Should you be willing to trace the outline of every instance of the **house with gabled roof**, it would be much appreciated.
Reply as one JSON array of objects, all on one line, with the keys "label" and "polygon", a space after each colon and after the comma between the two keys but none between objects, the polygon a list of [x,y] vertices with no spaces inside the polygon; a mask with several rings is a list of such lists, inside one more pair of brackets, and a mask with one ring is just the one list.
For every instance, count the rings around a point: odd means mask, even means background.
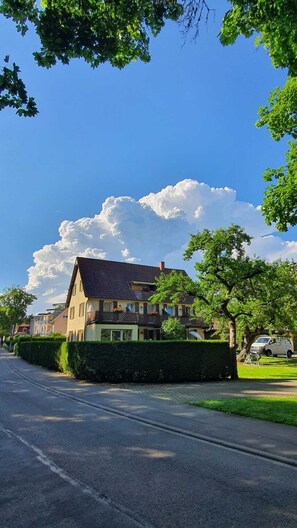
[{"label": "house with gabled roof", "polygon": [[[100,341],[133,340],[155,340],[161,338],[161,323],[170,317],[177,317],[185,326],[187,334],[194,332],[203,338],[205,326],[202,320],[193,319],[192,305],[193,297],[187,296],[182,304],[172,306],[168,303],[152,304],[149,299],[156,290],[155,282],[161,273],[169,274],[173,269],[166,269],[163,261],[156,267],[130,263],[80,257],[76,257],[67,297],[66,305],[68,309],[67,332],[67,339],[71,341],[81,340]],[[187,274],[182,270],[175,270],[182,273]]]},{"label": "house with gabled roof", "polygon": [[23,322],[20,324],[16,325],[15,331],[14,334],[15,336],[24,335],[30,335],[30,324]]},{"label": "house with gabled roof", "polygon": [[37,336],[48,336],[54,333],[59,333],[66,336],[68,311],[63,305],[57,305],[59,309],[56,308],[56,305],[53,305],[53,308],[49,309],[45,312],[39,313],[32,317],[30,324],[30,334]]}]

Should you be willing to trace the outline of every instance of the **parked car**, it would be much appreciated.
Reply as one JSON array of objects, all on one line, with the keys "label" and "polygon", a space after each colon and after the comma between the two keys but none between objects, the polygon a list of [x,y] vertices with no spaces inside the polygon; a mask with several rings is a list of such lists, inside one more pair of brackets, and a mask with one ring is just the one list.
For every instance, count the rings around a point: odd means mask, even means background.
[{"label": "parked car", "polygon": [[267,335],[258,337],[256,341],[252,344],[251,349],[251,353],[257,353],[261,355],[272,356],[276,357],[279,356],[284,356],[290,358],[293,353],[293,346],[292,342],[288,337],[280,336],[265,336]]}]

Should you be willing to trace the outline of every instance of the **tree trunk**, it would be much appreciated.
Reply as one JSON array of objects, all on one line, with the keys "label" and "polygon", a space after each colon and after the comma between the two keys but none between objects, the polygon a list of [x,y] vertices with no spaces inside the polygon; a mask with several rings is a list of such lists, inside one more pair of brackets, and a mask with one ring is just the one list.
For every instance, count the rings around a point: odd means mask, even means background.
[{"label": "tree trunk", "polygon": [[237,380],[238,378],[237,364],[236,351],[237,346],[236,343],[236,321],[234,320],[230,320],[229,323],[229,345],[230,349],[231,373],[231,379],[233,380]]},{"label": "tree trunk", "polygon": [[238,361],[243,362],[244,362],[246,355],[249,353],[250,349],[251,346],[257,333],[253,332],[247,332],[245,335],[244,344],[238,356]]},{"label": "tree trunk", "polygon": [[13,324],[12,323],[10,334],[9,348],[9,352],[11,352],[12,348],[13,338],[15,325]]},{"label": "tree trunk", "polygon": [[257,336],[262,333],[265,333],[265,330],[261,329],[252,332],[248,330],[246,330],[244,338],[244,345],[241,350],[238,356],[238,361],[243,362],[246,356],[250,351],[251,346]]}]

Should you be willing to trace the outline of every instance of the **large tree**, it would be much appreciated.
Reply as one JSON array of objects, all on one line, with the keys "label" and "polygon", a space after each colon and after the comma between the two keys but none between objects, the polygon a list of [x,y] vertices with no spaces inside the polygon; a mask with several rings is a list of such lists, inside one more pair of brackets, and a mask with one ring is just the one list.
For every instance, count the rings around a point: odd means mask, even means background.
[{"label": "large tree", "polygon": [[184,260],[189,260],[199,251],[203,258],[194,265],[198,277],[194,280],[175,271],[168,275],[163,274],[157,282],[157,293],[152,297],[152,302],[160,302],[169,298],[173,304],[181,302],[186,295],[194,295],[194,309],[197,316],[202,316],[207,323],[211,324],[215,322],[223,327],[228,325],[229,341],[233,363],[232,379],[237,379],[236,356],[236,335],[238,327],[246,336],[260,329],[273,327],[280,330],[287,330],[292,328],[297,307],[297,288],[296,265],[292,263],[284,263],[278,262],[270,264],[261,259],[249,257],[246,253],[246,246],[251,243],[251,237],[245,233],[243,229],[237,225],[232,225],[228,228],[211,231],[206,229],[191,236],[188,246],[184,254]]},{"label": "large tree", "polygon": [[267,169],[264,174],[264,180],[270,183],[266,189],[263,207],[263,212],[268,223],[276,222],[277,227],[281,231],[286,231],[289,225],[297,225],[297,111],[297,76],[295,77],[289,77],[283,89],[277,88],[273,90],[269,98],[268,106],[264,106],[259,109],[260,118],[257,123],[257,127],[267,126],[274,140],[279,141],[284,137],[289,136],[289,148],[286,154],[286,161],[285,165],[278,168]]},{"label": "large tree", "polygon": [[3,293],[0,296],[0,320],[1,328],[6,330],[7,333],[11,336],[13,336],[14,330],[16,325],[22,322],[26,317],[28,307],[32,304],[36,297],[18,286],[12,286],[12,287],[4,289]]},{"label": "large tree", "polygon": [[239,318],[238,323],[238,332],[242,338],[242,349],[238,359],[243,360],[256,336],[265,333],[276,333],[288,335],[297,332],[297,266],[295,262],[277,260],[267,264],[267,269],[265,273],[261,275],[260,280],[254,282],[253,296],[246,306],[247,310],[247,314]]},{"label": "large tree", "polygon": [[223,45],[233,44],[239,35],[249,37],[256,33],[256,45],[263,45],[270,55],[274,67],[288,69],[288,78],[283,88],[278,87],[271,92],[267,108],[264,106],[259,109],[260,118],[256,126],[267,126],[273,139],[277,141],[284,137],[289,137],[289,149],[286,155],[286,163],[278,168],[268,168],[264,174],[264,179],[269,183],[264,196],[263,212],[268,224],[276,222],[278,229],[282,231],[287,231],[289,225],[297,224],[297,91],[297,7],[296,0],[229,0],[231,8],[224,17],[220,36],[220,40]]},{"label": "large tree", "polygon": [[[74,58],[82,58],[95,68],[106,61],[120,69],[137,58],[147,63],[150,59],[149,45],[150,35],[157,36],[167,19],[179,21],[185,33],[192,30],[197,34],[202,20],[207,20],[211,8],[216,7],[216,0],[173,0],[44,0],[38,3],[34,0],[0,0],[0,14],[15,22],[17,30],[25,36],[29,25],[33,26],[40,40],[40,49],[33,54],[39,66],[50,68],[59,61],[66,65]],[[288,69],[288,81],[283,89],[279,88],[271,94],[268,107],[261,107],[258,126],[267,125],[274,139],[278,141],[282,136],[289,136],[290,142],[285,165],[279,168],[268,169],[264,176],[269,185],[265,194],[263,211],[268,223],[276,222],[279,229],[285,231],[289,225],[297,225],[296,123],[297,119],[296,84],[297,72],[297,29],[296,0],[229,0],[230,8],[224,16],[219,37],[223,45],[233,44],[239,35],[249,38],[255,33],[257,46],[263,45],[268,52],[275,67]],[[19,67],[6,56],[0,77],[0,110],[6,107],[14,107],[19,115],[34,116],[38,111],[33,97],[29,97],[20,75]],[[280,119],[276,122],[274,118],[277,113]]]}]

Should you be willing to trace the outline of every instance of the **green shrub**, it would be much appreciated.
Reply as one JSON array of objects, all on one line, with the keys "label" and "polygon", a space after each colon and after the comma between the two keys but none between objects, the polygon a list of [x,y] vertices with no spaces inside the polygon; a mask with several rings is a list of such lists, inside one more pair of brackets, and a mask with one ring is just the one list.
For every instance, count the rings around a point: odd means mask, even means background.
[{"label": "green shrub", "polygon": [[176,341],[184,340],[186,336],[185,335],[185,325],[184,325],[176,318],[168,318],[168,319],[162,322],[161,329],[162,335],[164,340],[178,340]]},{"label": "green shrub", "polygon": [[94,342],[24,341],[20,343],[18,352],[21,357],[31,362],[48,368],[70,373],[80,379],[85,379],[98,382],[110,382],[114,383],[127,382],[177,382],[226,379],[230,374],[230,360],[228,343],[220,341],[201,341],[196,342],[188,341],[101,342]]}]

